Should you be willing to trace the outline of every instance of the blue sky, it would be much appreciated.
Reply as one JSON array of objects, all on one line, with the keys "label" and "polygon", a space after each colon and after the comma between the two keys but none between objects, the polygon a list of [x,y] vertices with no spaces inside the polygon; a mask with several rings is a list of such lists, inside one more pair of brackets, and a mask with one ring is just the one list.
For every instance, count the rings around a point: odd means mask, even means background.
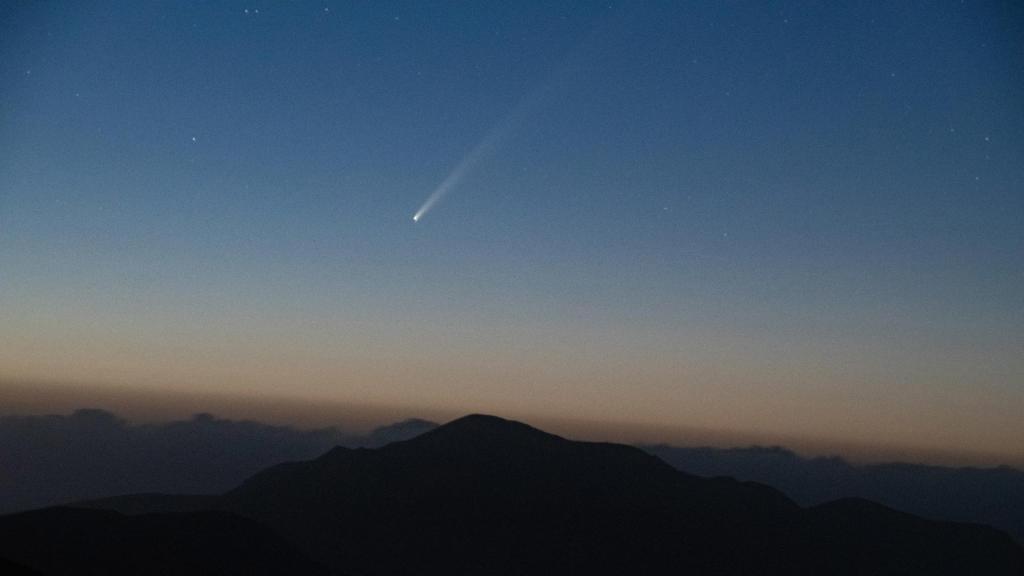
[{"label": "blue sky", "polygon": [[[818,3],[814,2],[630,3],[260,2],[22,2],[0,10],[0,345],[0,377],[112,382],[150,387],[284,393],[302,396],[671,423],[1006,452],[1008,440],[1024,433],[1014,416],[1024,409],[1024,103],[1022,10],[1011,2]],[[410,217],[488,135],[494,136],[457,183],[418,223]]]}]

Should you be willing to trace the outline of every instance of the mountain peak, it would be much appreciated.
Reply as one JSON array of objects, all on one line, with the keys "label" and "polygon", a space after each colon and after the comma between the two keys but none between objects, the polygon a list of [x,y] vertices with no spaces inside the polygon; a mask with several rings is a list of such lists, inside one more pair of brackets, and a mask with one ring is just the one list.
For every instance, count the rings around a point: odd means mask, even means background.
[{"label": "mountain peak", "polygon": [[473,413],[453,420],[443,425],[445,427],[468,427],[495,429],[502,429],[519,428],[540,431],[526,424],[492,415],[480,413]]},{"label": "mountain peak", "polygon": [[517,446],[564,442],[565,440],[555,435],[547,433],[520,422],[484,414],[471,414],[448,422],[409,441],[419,446],[477,448],[500,446],[505,449]]},{"label": "mountain peak", "polygon": [[528,435],[548,437],[556,437],[519,421],[506,419],[493,415],[474,413],[456,419],[444,424],[439,428],[461,433],[483,433],[509,435]]}]

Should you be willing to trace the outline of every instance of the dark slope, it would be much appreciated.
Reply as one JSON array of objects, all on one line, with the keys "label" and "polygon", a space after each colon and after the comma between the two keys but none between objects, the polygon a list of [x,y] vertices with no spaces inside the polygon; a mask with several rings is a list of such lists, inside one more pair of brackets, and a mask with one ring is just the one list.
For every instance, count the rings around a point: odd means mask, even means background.
[{"label": "dark slope", "polygon": [[[1021,549],[1000,533],[975,526],[934,523],[860,501],[803,511],[777,491],[762,485],[688,476],[636,448],[612,444],[572,442],[518,423],[487,416],[466,416],[415,438],[376,450],[335,449],[315,460],[275,466],[257,475],[223,497],[222,506],[278,528],[313,557],[354,574],[619,574],[623,573],[670,574],[691,572],[706,574],[850,574],[961,573],[962,566],[983,566],[988,574],[1023,574],[1024,560]],[[942,563],[954,549],[960,564]]]},{"label": "dark slope", "polygon": [[[973,524],[931,521],[858,498],[847,498],[806,509],[811,549],[829,550],[829,556],[815,559],[823,569],[838,561],[854,574],[878,574],[878,559],[885,559],[887,574],[990,574],[1007,573],[1007,567],[1016,567],[1017,574],[1024,574],[1021,548],[1009,535],[989,527]],[[833,546],[834,542],[843,542],[844,546]]]},{"label": "dark slope", "polygon": [[987,524],[1009,532],[1019,543],[1024,543],[1024,471],[1004,466],[995,468],[953,467],[904,463],[854,464],[837,457],[804,457],[781,447],[712,448],[657,445],[642,447],[682,471],[702,476],[727,476],[764,483],[779,489],[803,506],[812,506],[843,498],[858,497],[881,503],[890,507],[933,519]]},{"label": "dark slope", "polygon": [[214,495],[169,494],[143,493],[141,494],[131,494],[78,502],[67,505],[67,507],[113,511],[127,515],[134,515],[150,513],[182,513],[203,511],[217,508],[220,496]]},{"label": "dark slope", "polygon": [[202,512],[186,514],[152,514],[125,516],[114,512],[59,507],[21,513],[0,517],[0,557],[47,575],[231,575],[255,575],[328,574],[326,570],[306,558],[292,545],[268,529],[252,521],[224,512]]}]

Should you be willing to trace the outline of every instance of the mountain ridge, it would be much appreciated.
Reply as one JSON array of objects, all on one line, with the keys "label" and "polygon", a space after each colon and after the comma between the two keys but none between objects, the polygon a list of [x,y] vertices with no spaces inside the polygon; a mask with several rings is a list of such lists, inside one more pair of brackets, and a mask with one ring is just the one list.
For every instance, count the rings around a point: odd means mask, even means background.
[{"label": "mountain ridge", "polygon": [[[474,413],[414,437],[375,449],[336,447],[315,458],[270,466],[214,499],[148,496],[106,501],[107,505],[143,512],[146,506],[204,507],[265,526],[308,559],[335,572],[361,575],[450,574],[674,574],[687,571],[712,574],[903,574],[1024,574],[1024,550],[1006,535],[992,528],[927,520],[871,502],[853,499],[805,509],[771,486],[722,477],[706,478],[684,473],[639,448],[618,444],[569,440],[515,421]],[[22,557],[12,557],[0,542],[0,554],[36,569]],[[0,518],[0,529],[14,522],[10,516]]]},{"label": "mountain ridge", "polygon": [[[671,573],[682,567],[725,574],[845,572],[828,558],[855,556],[836,539],[824,541],[814,531],[833,527],[832,509],[802,509],[782,493],[766,485],[727,478],[702,478],[681,472],[638,448],[618,444],[571,441],[521,423],[485,415],[467,415],[413,438],[374,450],[334,450],[318,460],[272,467],[224,495],[226,508],[278,527],[326,564],[368,574],[443,573],[556,573],[562,572],[606,573],[637,568],[638,557],[647,573]],[[945,555],[951,544],[948,526],[914,517],[887,514],[852,501],[853,514],[910,525],[931,545],[890,552],[889,563],[909,569],[919,564],[935,574],[959,565]],[[985,542],[963,554],[979,562],[990,556],[1024,567],[1020,549],[1007,540]],[[392,560],[395,551],[381,543],[417,533],[422,543],[402,543],[403,555],[418,559],[415,570]],[[573,548],[591,551],[601,549],[597,559],[571,552]],[[859,537],[886,550],[885,541],[873,541],[870,532]],[[318,493],[316,487],[327,485],[334,490]],[[956,530],[976,534],[969,525]],[[516,545],[494,544],[503,540],[516,541]],[[1000,565],[986,567],[999,574]],[[553,542],[570,542],[568,549]]]}]

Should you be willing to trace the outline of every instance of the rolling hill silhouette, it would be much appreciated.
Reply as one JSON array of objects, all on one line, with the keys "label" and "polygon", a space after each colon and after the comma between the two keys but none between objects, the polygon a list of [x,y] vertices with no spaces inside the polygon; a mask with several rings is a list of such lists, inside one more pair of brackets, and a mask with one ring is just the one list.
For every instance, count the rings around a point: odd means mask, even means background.
[{"label": "rolling hill silhouette", "polygon": [[413,419],[382,426],[365,435],[335,427],[301,429],[252,421],[225,419],[201,412],[188,419],[136,425],[106,410],[85,407],[66,415],[0,416],[0,514],[132,493],[167,493],[220,494],[266,467],[285,461],[314,458],[336,445],[375,447],[414,436],[436,424],[423,420]]},{"label": "rolling hill silhouette", "polygon": [[[377,448],[392,442],[409,439],[438,426],[433,422],[414,418],[382,426],[364,434],[336,427],[304,429],[199,414],[187,419],[162,423],[134,424],[102,409],[82,409],[62,415],[0,416],[0,514],[99,500],[96,505],[104,508],[119,500],[122,505],[115,508],[130,514],[151,508],[152,494],[202,494],[214,497],[236,486],[259,471],[281,462],[313,459],[335,446]],[[985,524],[1004,530],[1024,545],[1024,471],[1004,466],[990,468],[937,466],[910,463],[854,464],[837,457],[804,457],[782,447],[717,448],[656,445],[640,447],[682,471],[704,477],[726,476],[773,486],[804,508],[849,497],[863,498],[931,519]],[[208,508],[210,499],[180,497],[176,505],[166,505],[165,511],[185,511]],[[134,500],[107,498],[136,493]]]},{"label": "rolling hill silhouette", "polygon": [[1024,544],[1024,471],[1005,466],[987,468],[939,466],[896,462],[877,464],[853,464],[839,457],[804,457],[784,448],[755,446],[740,448],[686,447],[655,445],[641,447],[680,470],[703,476],[727,475],[738,479],[760,482],[778,488],[802,506],[812,506],[839,499],[857,497],[875,501],[897,509],[934,519],[983,523],[1006,531]]},{"label": "rolling hill silhouette", "polygon": [[[930,521],[863,500],[849,499],[803,509],[779,492],[763,484],[687,475],[640,449],[614,444],[569,441],[522,424],[490,416],[473,415],[461,418],[416,437],[375,449],[335,448],[316,459],[272,466],[216,499],[166,498],[154,495],[91,504],[150,514],[130,517],[98,510],[60,511],[64,514],[110,514],[124,524],[151,518],[175,518],[186,524],[205,512],[179,512],[200,505],[228,513],[219,519],[244,517],[270,528],[309,558],[337,572],[359,575],[448,574],[963,574],[1024,574],[1024,550],[1004,533],[982,526]],[[10,534],[29,519],[39,525],[64,521],[47,510],[0,518],[0,533]],[[0,555],[45,573],[47,569],[28,552],[15,556],[8,544],[0,543]],[[212,559],[247,553],[231,539],[223,551],[204,549]],[[138,549],[160,548],[140,531]],[[161,542],[180,537],[171,532],[149,536]],[[37,550],[29,537],[16,550]],[[102,516],[81,522],[111,522],[110,517]],[[177,514],[151,514],[161,510],[180,510]]]}]

